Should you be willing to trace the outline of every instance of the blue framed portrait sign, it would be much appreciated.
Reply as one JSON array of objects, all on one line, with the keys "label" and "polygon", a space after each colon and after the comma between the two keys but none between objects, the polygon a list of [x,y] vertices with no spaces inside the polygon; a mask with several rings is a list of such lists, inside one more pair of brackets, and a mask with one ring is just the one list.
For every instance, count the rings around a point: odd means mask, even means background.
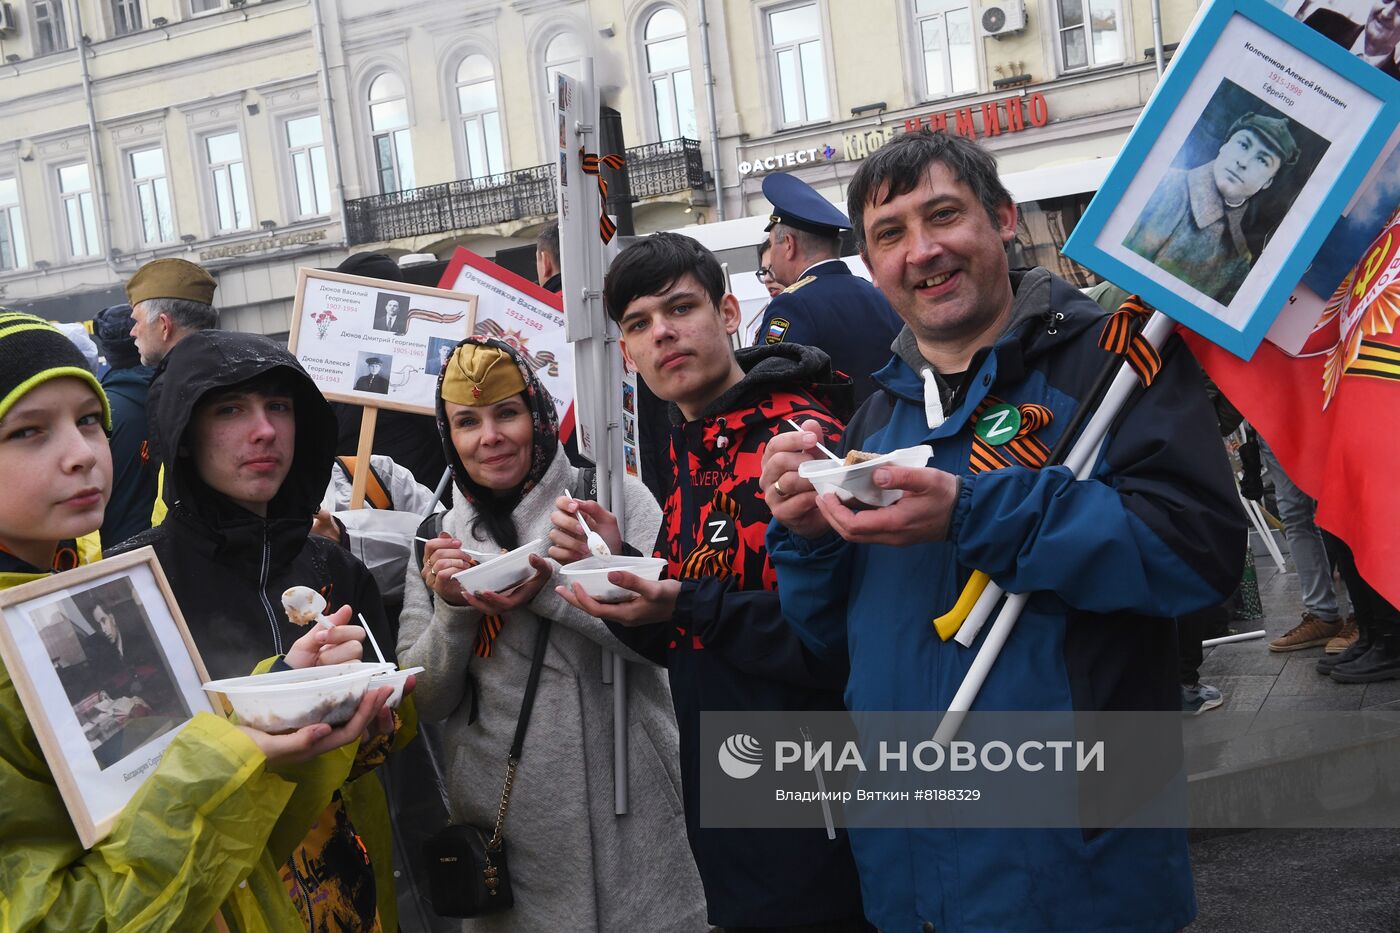
[{"label": "blue framed portrait sign", "polygon": [[1108,176],[1064,247],[1064,253],[1236,355],[1250,358],[1400,121],[1400,83],[1264,0],[1216,0],[1203,9],[1137,123]]}]

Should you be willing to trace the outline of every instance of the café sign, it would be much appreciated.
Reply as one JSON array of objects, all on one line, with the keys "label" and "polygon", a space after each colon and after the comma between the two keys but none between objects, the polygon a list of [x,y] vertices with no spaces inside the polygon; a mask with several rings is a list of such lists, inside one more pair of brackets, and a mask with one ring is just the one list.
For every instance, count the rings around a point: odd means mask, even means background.
[{"label": "caf\u00e9 sign", "polygon": [[[1026,96],[1015,96],[989,101],[983,104],[908,118],[903,121],[903,132],[915,132],[926,129],[936,132],[948,132],[974,139],[987,138],[1024,131],[1028,127],[1043,127],[1049,123],[1048,107],[1044,94],[1037,92]],[[846,160],[860,160],[871,154],[893,138],[900,128],[891,124],[866,131],[843,135],[843,153]]]}]

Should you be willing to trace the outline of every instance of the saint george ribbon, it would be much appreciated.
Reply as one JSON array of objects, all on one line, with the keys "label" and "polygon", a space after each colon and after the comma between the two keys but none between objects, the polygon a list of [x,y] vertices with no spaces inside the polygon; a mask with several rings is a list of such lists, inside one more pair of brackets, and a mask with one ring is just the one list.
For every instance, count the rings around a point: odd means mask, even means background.
[{"label": "saint george ribbon", "polygon": [[1137,318],[1146,319],[1153,311],[1139,297],[1134,295],[1125,300],[1116,312],[1111,314],[1098,340],[1098,344],[1102,349],[1124,358],[1138,377],[1143,386],[1150,386],[1163,363],[1159,353],[1134,325]]},{"label": "saint george ribbon", "polygon": [[607,212],[606,205],[608,185],[601,172],[603,166],[620,171],[626,164],[623,156],[616,154],[609,154],[601,157],[597,155],[580,151],[580,162],[582,171],[597,178],[601,206],[599,223],[600,235],[604,244],[610,243],[616,233],[616,225]]}]

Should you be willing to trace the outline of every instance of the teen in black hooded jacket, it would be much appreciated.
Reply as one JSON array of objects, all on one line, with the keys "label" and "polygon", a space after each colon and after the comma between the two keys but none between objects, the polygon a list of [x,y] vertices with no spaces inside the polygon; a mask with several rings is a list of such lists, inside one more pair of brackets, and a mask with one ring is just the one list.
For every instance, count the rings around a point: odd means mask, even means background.
[{"label": "teen in black hooded jacket", "polygon": [[[265,336],[212,330],[191,335],[177,345],[164,360],[152,384],[147,407],[153,451],[166,470],[163,494],[169,511],[161,524],[121,544],[113,553],[153,545],[211,678],[245,676],[269,658],[281,656],[304,631],[290,624],[281,605],[281,592],[294,585],[309,586],[325,595],[328,613],[347,603],[368,622],[381,648],[394,651],[378,589],[369,571],[344,548],[309,531],[328,480],[334,456],[336,425],[329,405],[293,355]],[[352,764],[347,758],[342,788],[325,787],[328,810],[282,871],[284,878],[310,929],[333,928],[352,914],[363,930],[396,928],[388,819],[379,781],[363,774],[385,757],[387,741],[373,740],[362,744]],[[292,395],[296,431],[292,466],[262,518],[206,485],[195,468],[188,431],[200,401],[211,392],[268,381]],[[394,742],[400,745],[412,736],[412,728],[400,728]]]}]

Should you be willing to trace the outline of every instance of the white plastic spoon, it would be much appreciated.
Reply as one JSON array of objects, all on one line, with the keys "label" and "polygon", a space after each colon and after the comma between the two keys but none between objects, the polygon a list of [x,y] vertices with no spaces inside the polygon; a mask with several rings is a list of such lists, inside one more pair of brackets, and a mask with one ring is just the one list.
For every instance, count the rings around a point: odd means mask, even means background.
[{"label": "white plastic spoon", "polygon": [[[844,460],[833,453],[819,442],[816,445],[820,451],[832,460],[838,463],[844,463]],[[791,419],[784,419],[791,425],[800,432],[804,430],[798,423]]]},{"label": "white plastic spoon", "polygon": [[[612,552],[607,544],[596,531],[592,530],[586,523],[581,512],[576,512],[575,516],[585,534],[589,551],[596,556],[603,557],[612,556]],[[577,502],[566,488],[563,495],[571,502]]]}]

